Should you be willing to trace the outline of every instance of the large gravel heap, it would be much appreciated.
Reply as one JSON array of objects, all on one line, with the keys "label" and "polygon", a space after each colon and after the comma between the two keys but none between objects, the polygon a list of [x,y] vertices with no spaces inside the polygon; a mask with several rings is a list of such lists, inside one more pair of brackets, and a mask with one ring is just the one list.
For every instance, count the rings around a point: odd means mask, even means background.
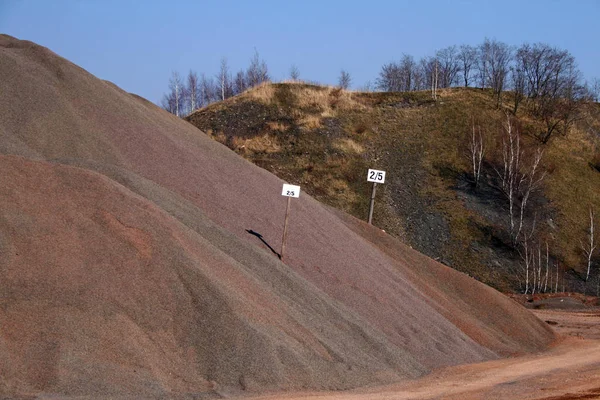
[{"label": "large gravel heap", "polygon": [[195,396],[250,391],[298,389],[343,389],[416,377],[439,367],[543,349],[554,339],[549,329],[526,310],[499,293],[402,245],[377,229],[324,206],[303,193],[299,199],[293,199],[285,265],[248,229],[258,233],[275,251],[280,249],[286,199],[280,196],[282,181],[206,137],[201,131],[144,100],[94,76],[43,47],[0,34],[0,395],[107,396]]}]

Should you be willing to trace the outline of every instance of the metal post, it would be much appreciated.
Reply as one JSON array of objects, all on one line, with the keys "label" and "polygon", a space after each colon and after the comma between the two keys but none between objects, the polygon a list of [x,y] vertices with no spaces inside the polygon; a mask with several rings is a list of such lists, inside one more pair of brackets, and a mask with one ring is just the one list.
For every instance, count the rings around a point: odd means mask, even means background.
[{"label": "metal post", "polygon": [[291,202],[291,197],[287,197],[287,204],[285,217],[283,234],[282,241],[282,246],[281,251],[280,258],[283,263],[284,260],[284,255],[286,243],[287,231],[288,222],[290,206]]},{"label": "metal post", "polygon": [[375,198],[376,190],[377,183],[373,182],[373,187],[370,202],[370,206],[368,218],[368,224],[372,224],[372,219],[374,206],[374,202]]}]

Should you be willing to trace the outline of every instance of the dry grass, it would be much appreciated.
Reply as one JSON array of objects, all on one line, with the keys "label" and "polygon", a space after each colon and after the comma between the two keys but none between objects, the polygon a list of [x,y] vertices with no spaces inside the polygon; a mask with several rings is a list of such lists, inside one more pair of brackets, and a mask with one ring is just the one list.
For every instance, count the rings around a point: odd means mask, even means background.
[{"label": "dry grass", "polygon": [[364,153],[365,149],[364,146],[349,138],[344,138],[336,140],[331,145],[336,149],[348,154],[352,154],[355,155]]},{"label": "dry grass", "polygon": [[268,104],[272,100],[274,96],[275,91],[274,86],[270,83],[263,83],[247,91],[242,95],[244,98],[248,98],[258,100]]},{"label": "dry grass", "polygon": [[266,123],[267,128],[272,131],[280,132],[284,132],[291,127],[290,126],[290,125],[286,123],[279,121],[270,121]]},{"label": "dry grass", "polygon": [[305,129],[310,130],[318,129],[322,126],[321,123],[321,116],[315,115],[305,115],[298,120],[298,124]]},{"label": "dry grass", "polygon": [[276,138],[266,132],[265,134],[251,138],[247,138],[233,137],[231,145],[236,152],[269,154],[281,152],[281,147],[278,143]]},{"label": "dry grass", "polygon": [[[265,83],[243,94],[245,97],[260,101],[268,105],[286,106],[288,107],[292,106],[309,114],[317,113],[324,117],[332,117],[336,115],[335,111],[344,111],[365,109],[364,105],[356,100],[353,93],[342,89],[330,86],[324,86],[308,85],[301,82],[294,82],[290,83],[280,84]],[[286,91],[286,96],[281,96],[282,91]]]}]

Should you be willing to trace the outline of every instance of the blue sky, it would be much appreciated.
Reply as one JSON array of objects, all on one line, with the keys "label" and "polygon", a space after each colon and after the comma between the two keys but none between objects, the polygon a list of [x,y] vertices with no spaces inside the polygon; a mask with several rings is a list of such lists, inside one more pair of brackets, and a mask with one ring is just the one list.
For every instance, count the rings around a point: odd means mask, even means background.
[{"label": "blue sky", "polygon": [[335,84],[342,68],[350,72],[353,88],[375,80],[382,64],[399,59],[404,52],[418,59],[449,45],[478,44],[487,36],[513,45],[541,41],[571,51],[586,78],[600,77],[600,49],[598,23],[600,19],[600,0],[442,1],[264,1],[182,1],[174,2],[142,1],[26,1],[0,0],[0,32],[42,44],[101,78],[111,81],[125,89],[157,103],[165,91],[172,70],[185,74],[191,69],[213,76],[217,71],[221,57],[226,57],[233,72],[246,67],[256,48],[268,65],[271,74],[275,80],[287,78],[291,64],[296,64],[303,79]]}]

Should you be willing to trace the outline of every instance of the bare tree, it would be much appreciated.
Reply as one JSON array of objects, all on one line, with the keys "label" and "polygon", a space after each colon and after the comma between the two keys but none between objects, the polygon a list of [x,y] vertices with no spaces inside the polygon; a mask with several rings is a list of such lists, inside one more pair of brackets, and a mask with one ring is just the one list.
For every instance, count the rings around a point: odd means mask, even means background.
[{"label": "bare tree", "polygon": [[467,88],[470,84],[471,76],[473,68],[476,66],[477,60],[477,50],[475,47],[468,45],[461,45],[457,56],[460,64],[460,71],[462,74],[464,85]]},{"label": "bare tree", "polygon": [[340,75],[338,79],[338,86],[342,89],[346,90],[350,87],[351,81],[351,77],[349,73],[346,70],[342,69],[340,73]]},{"label": "bare tree", "polygon": [[521,272],[523,276],[522,282],[524,282],[523,288],[525,295],[531,290],[533,295],[535,288],[535,271],[536,267],[535,246],[534,240],[535,240],[536,223],[534,218],[530,231],[524,233],[522,241],[517,249],[523,261],[522,271]]},{"label": "bare tree", "polygon": [[395,62],[391,62],[383,65],[380,71],[379,76],[376,81],[376,87],[380,90],[384,91],[389,92],[401,91],[401,87],[400,68]]},{"label": "bare tree", "polygon": [[233,85],[230,71],[228,66],[227,59],[224,57],[221,59],[219,72],[217,76],[218,86],[220,94],[220,100],[225,100],[233,95]]},{"label": "bare tree", "polygon": [[418,74],[418,67],[412,56],[403,54],[401,61],[398,63],[393,62],[383,65],[375,85],[381,90],[386,91],[399,91],[403,92],[418,89],[421,83],[417,76]]},{"label": "bare tree", "polygon": [[555,291],[553,292],[558,293],[559,277],[559,263],[557,260],[556,265],[556,274]]},{"label": "bare tree", "polygon": [[213,81],[212,78],[207,78],[203,72],[200,78],[200,98],[203,104],[206,105],[210,104],[218,98],[218,96],[215,96],[217,90]]},{"label": "bare tree", "polygon": [[439,87],[444,88],[452,87],[456,83],[459,71],[460,71],[460,63],[458,51],[456,46],[451,46],[436,52],[436,59],[438,60],[439,70]]},{"label": "bare tree", "polygon": [[589,86],[590,86],[590,93],[592,97],[592,100],[596,102],[600,101],[600,79],[598,78],[594,78]]},{"label": "bare tree", "polygon": [[597,245],[595,241],[594,234],[594,214],[592,209],[590,206],[589,213],[589,224],[587,241],[585,243],[581,242],[581,247],[587,259],[587,269],[585,281],[586,283],[589,279],[592,262],[592,258]]},{"label": "bare tree", "polygon": [[526,85],[526,77],[524,72],[522,68],[518,65],[511,67],[511,75],[513,94],[514,98],[513,109],[513,115],[516,115],[519,106],[525,97]]},{"label": "bare tree", "polygon": [[185,90],[180,76],[178,72],[174,71],[169,81],[169,92],[164,95],[161,103],[161,107],[173,114],[179,117],[183,116],[184,110],[184,96]]},{"label": "bare tree", "polygon": [[502,169],[495,169],[500,182],[499,188],[506,197],[509,204],[509,225],[510,235],[514,245],[517,244],[524,225],[524,219],[528,202],[532,193],[540,187],[546,173],[540,170],[540,163],[543,155],[543,151],[539,147],[532,156],[532,162],[528,165],[524,164],[524,153],[521,147],[521,142],[519,133],[513,126],[509,115],[507,113],[505,128],[506,136],[503,140],[502,149]]},{"label": "bare tree", "polygon": [[482,90],[488,87],[488,80],[487,82],[489,64],[490,54],[491,52],[489,40],[486,38],[482,44],[477,47],[477,64],[476,62],[477,70],[477,76],[479,83],[479,85]]},{"label": "bare tree", "polygon": [[432,98],[437,101],[437,90],[438,86],[439,70],[439,63],[437,58],[433,58],[433,63],[434,65],[431,72],[431,84]]},{"label": "bare tree", "polygon": [[290,68],[290,79],[293,81],[298,81],[300,76],[300,73],[298,68],[294,63]]},{"label": "bare tree", "polygon": [[[545,244],[546,246],[546,259],[545,278],[543,292],[545,293],[547,292],[549,275],[549,246],[547,240]],[[551,288],[551,283],[550,286]]]},{"label": "bare tree", "polygon": [[516,64],[523,72],[526,78],[526,84],[525,91],[532,103],[534,112],[539,118],[543,119],[546,125],[546,130],[539,135],[540,140],[544,143],[548,141],[555,131],[561,128],[566,132],[574,119],[582,100],[585,96],[585,89],[582,83],[581,74],[577,68],[574,57],[567,51],[558,49],[542,43],[532,45],[524,44],[516,51]]},{"label": "bare tree", "polygon": [[409,55],[403,54],[402,58],[398,66],[399,70],[400,87],[400,91],[410,91],[414,89],[415,81],[416,68],[416,64],[413,57]]},{"label": "bare tree", "polygon": [[246,76],[245,72],[243,70],[239,70],[235,76],[233,86],[234,90],[234,94],[240,94],[244,92],[247,89]]},{"label": "bare tree", "polygon": [[254,54],[250,62],[250,64],[246,72],[246,82],[248,87],[254,87],[261,84],[261,83],[270,81],[270,77],[268,73],[267,65],[265,61],[260,59],[259,52],[255,49]]},{"label": "bare tree", "polygon": [[364,83],[364,85],[359,88],[359,91],[364,92],[373,92],[374,88],[374,86],[371,81],[368,81]]},{"label": "bare tree", "polygon": [[494,40],[489,41],[486,37],[484,48],[486,49],[487,65],[486,70],[487,76],[487,80],[492,88],[497,101],[497,105],[502,104],[502,99],[501,95],[505,87],[506,79],[509,70],[509,66],[512,59],[512,51],[511,47],[504,43]]},{"label": "bare tree", "polygon": [[202,101],[200,94],[200,82],[197,73],[194,71],[190,70],[187,77],[186,97],[188,101],[188,109],[189,115],[197,109],[201,107]]},{"label": "bare tree", "polygon": [[469,145],[469,154],[471,162],[473,172],[474,182],[474,186],[478,187],[482,168],[482,162],[484,157],[485,151],[485,147],[483,137],[481,133],[481,129],[478,125],[476,130],[476,128],[474,119],[473,118],[471,139]]}]

